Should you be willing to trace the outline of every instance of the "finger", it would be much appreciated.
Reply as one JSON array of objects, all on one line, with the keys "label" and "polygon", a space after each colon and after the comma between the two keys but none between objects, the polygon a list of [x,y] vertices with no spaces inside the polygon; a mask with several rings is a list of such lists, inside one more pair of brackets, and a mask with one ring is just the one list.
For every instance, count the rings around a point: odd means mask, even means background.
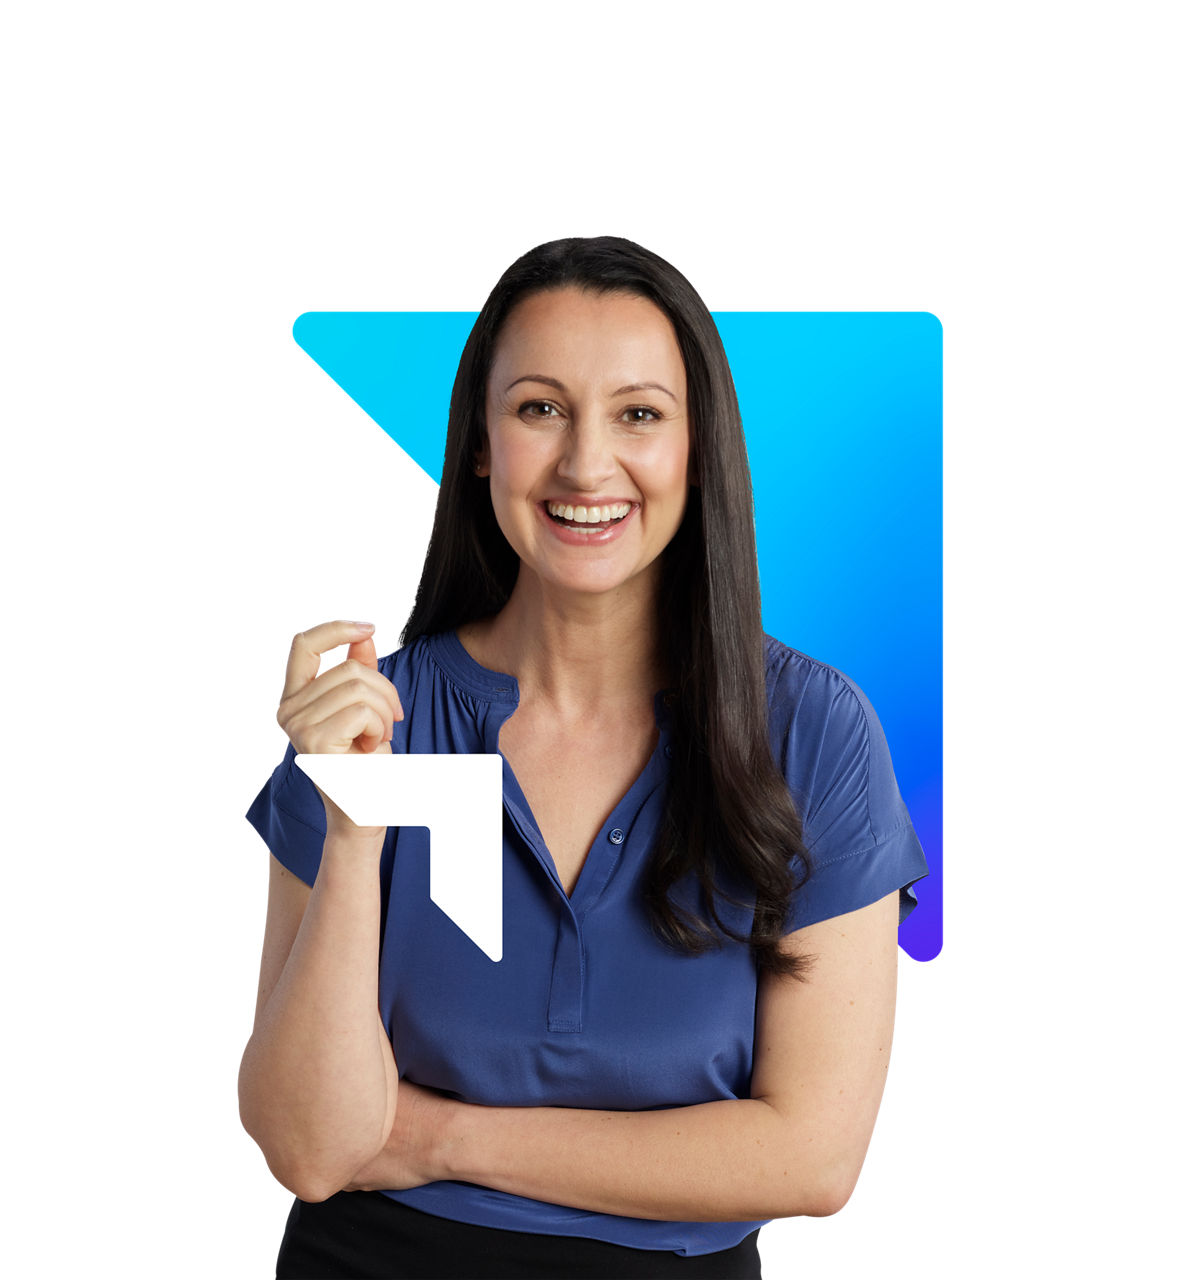
[{"label": "finger", "polygon": [[[387,740],[391,737],[393,721],[392,699],[374,682],[361,677],[343,680],[328,687],[321,687],[321,679],[309,688],[320,690],[317,697],[300,707],[288,706],[286,713],[279,713],[278,720],[298,750],[313,751],[325,749],[306,745],[321,738],[321,726],[352,706],[366,707],[372,712],[381,728],[378,740]],[[395,692],[389,684],[387,689],[395,698]]]},{"label": "finger", "polygon": [[305,754],[324,754],[347,753],[360,738],[373,742],[373,748],[383,740],[388,727],[376,708],[356,701],[340,709],[330,716],[311,725],[302,733],[301,752]]},{"label": "finger", "polygon": [[365,675],[347,678],[324,685],[321,678],[286,704],[288,715],[278,718],[291,727],[308,727],[328,718],[347,706],[357,703],[371,706],[382,719],[392,723],[395,693],[390,684],[386,690],[381,682],[366,679],[367,669],[361,668]]},{"label": "finger", "polygon": [[353,642],[349,646],[347,655],[348,661],[353,659],[374,670],[378,669],[377,656],[373,637],[369,635],[365,639]]},{"label": "finger", "polygon": [[328,691],[342,684],[357,681],[375,690],[384,698],[391,709],[393,721],[403,719],[403,712],[398,695],[392,683],[376,669],[370,668],[351,658],[324,672],[315,679],[282,701],[277,714],[278,721],[283,727],[299,713],[311,706]]},{"label": "finger", "polygon": [[372,754],[377,753],[392,754],[391,747],[391,725],[386,729],[387,737],[383,737],[367,732],[356,738],[351,748],[352,752],[363,754]]},{"label": "finger", "polygon": [[[379,673],[374,638],[370,636],[363,640],[352,643],[348,649],[348,662],[355,661]],[[385,677],[380,677],[387,684],[392,696],[394,722],[403,720],[403,709],[395,689]]]},{"label": "finger", "polygon": [[[361,663],[379,674],[374,638],[370,636],[361,641],[353,643],[349,646],[347,662],[353,661]],[[391,692],[393,707],[393,722],[403,720],[403,709],[395,689],[386,677],[380,676]]]},{"label": "finger", "polygon": [[297,635],[293,639],[287,665],[282,700],[317,677],[320,655],[341,645],[360,641],[374,631],[373,624],[338,620],[321,624]]}]

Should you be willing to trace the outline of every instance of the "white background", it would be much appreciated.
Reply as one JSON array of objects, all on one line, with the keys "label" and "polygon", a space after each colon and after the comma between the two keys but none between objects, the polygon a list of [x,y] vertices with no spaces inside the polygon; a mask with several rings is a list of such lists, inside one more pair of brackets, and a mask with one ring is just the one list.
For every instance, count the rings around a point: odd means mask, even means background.
[{"label": "white background", "polygon": [[23,5],[0,34],[4,130],[4,707],[5,1271],[20,1276],[266,1277],[289,1201],[237,1123],[234,1081],[253,1002],[268,855],[241,815],[285,745],[273,718],[290,634],[329,616],[373,618],[383,652],[397,645],[427,532],[433,487],[293,343],[289,326],[304,309],[472,309],[519,252],[557,235],[623,233],[673,260],[715,309],[935,311],[946,329],[946,949],[928,966],[904,960],[897,1041],[885,1103],[859,1190],[836,1218],[778,1222],[762,1232],[766,1277],[1172,1275],[1186,1262],[1172,1225],[1184,1204],[1184,837],[1181,825],[1184,623],[1185,207],[1180,194],[1184,65],[1170,3],[726,5],[711,11],[637,1],[628,5],[388,4]]}]

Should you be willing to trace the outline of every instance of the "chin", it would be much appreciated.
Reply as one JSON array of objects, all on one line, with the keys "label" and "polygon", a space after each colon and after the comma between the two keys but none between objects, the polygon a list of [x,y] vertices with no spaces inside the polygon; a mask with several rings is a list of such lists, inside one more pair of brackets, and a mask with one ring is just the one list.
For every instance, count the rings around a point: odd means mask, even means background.
[{"label": "chin", "polygon": [[630,569],[609,565],[603,566],[589,565],[577,571],[558,572],[541,575],[543,583],[551,590],[590,596],[607,595],[635,586],[643,586],[647,582],[655,582],[655,576],[649,572],[655,565],[646,566],[643,570],[634,566]]},{"label": "chin", "polygon": [[604,577],[600,576],[583,575],[578,576],[553,578],[549,580],[549,585],[553,590],[580,595],[596,596],[609,594],[623,588],[630,582],[631,578],[623,576]]}]

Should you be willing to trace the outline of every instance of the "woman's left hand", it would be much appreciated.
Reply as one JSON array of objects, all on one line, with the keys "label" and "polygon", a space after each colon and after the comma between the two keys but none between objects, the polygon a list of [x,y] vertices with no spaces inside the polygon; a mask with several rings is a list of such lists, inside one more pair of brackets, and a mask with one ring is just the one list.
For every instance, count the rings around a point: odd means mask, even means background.
[{"label": "woman's left hand", "polygon": [[394,1124],[385,1146],[372,1161],[359,1170],[343,1190],[347,1191],[370,1190],[403,1190],[441,1179],[446,1175],[439,1155],[446,1142],[446,1124],[453,1110],[465,1105],[402,1078],[399,1084]]}]

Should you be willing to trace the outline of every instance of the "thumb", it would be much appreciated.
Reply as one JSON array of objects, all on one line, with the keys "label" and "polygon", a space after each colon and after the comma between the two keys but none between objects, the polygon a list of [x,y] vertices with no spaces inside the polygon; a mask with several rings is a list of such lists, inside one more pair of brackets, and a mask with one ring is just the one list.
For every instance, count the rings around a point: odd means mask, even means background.
[{"label": "thumb", "polygon": [[362,640],[352,643],[348,649],[347,658],[356,660],[364,665],[373,669],[378,669],[377,655],[373,638],[370,636]]}]

